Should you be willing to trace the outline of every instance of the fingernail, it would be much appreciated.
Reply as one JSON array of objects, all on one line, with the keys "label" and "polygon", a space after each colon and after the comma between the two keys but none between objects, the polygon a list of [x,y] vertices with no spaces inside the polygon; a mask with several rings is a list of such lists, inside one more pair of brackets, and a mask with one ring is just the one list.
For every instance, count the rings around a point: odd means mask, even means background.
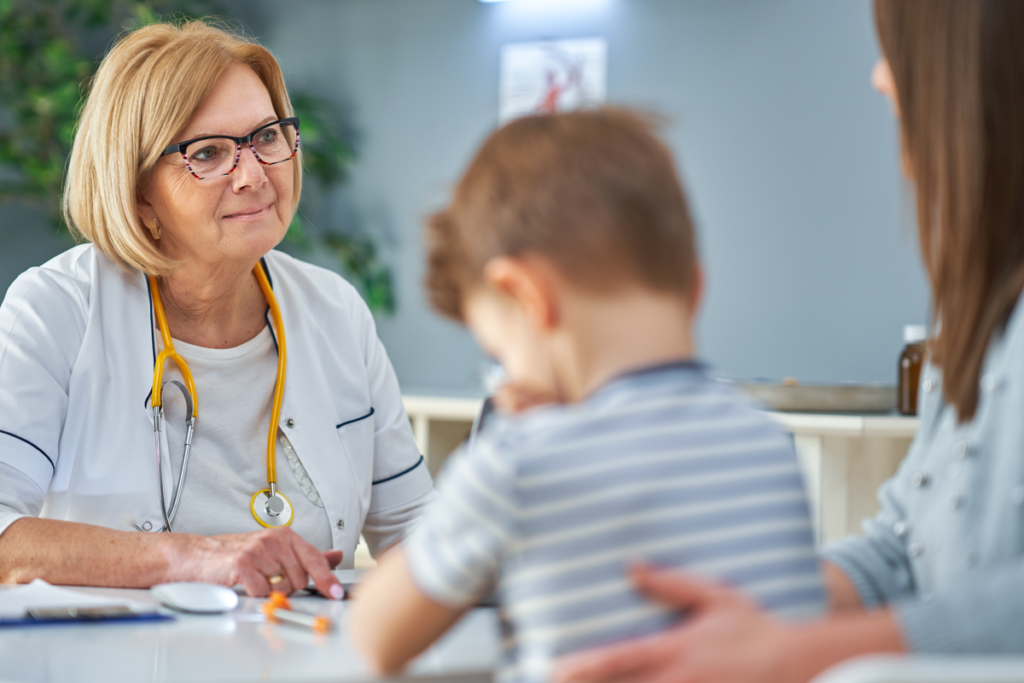
[{"label": "fingernail", "polygon": [[339,584],[334,584],[329,590],[330,596],[334,599],[339,601],[342,597],[344,592],[343,587]]}]

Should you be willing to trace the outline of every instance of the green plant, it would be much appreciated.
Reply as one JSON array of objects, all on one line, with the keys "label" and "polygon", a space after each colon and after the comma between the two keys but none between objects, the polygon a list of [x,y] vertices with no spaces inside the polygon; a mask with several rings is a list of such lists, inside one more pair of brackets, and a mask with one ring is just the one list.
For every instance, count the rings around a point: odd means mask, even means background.
[{"label": "green plant", "polygon": [[0,199],[29,201],[38,204],[54,222],[62,226],[59,208],[64,171],[74,132],[83,86],[94,74],[98,61],[82,47],[85,42],[107,44],[120,31],[156,21],[160,13],[180,12],[183,16],[199,16],[214,8],[214,3],[203,0],[0,0],[0,168],[5,172]]},{"label": "green plant", "polygon": [[[65,169],[83,94],[106,48],[120,32],[169,17],[179,19],[226,14],[218,0],[0,0],[0,201],[19,201],[36,205],[61,232],[71,238],[60,214],[60,198]],[[371,237],[317,232],[298,213],[285,238],[295,251],[328,252],[364,295],[373,310],[391,312],[395,308],[390,270],[379,259]],[[327,189],[343,181],[354,156],[351,146],[339,131],[339,113],[334,103],[297,92],[292,101],[302,121],[303,158],[308,177]]]},{"label": "green plant", "polygon": [[[315,230],[305,218],[300,206],[289,228],[287,239],[299,252],[327,251],[336,259],[353,284],[359,289],[371,310],[392,313],[395,309],[394,287],[390,270],[378,257],[375,242],[368,236]],[[325,188],[336,185],[346,180],[348,168],[355,158],[354,150],[342,132],[341,115],[337,105],[330,101],[310,94],[294,93],[291,97],[294,110],[301,122],[300,132],[304,168],[306,181],[313,180]]]}]

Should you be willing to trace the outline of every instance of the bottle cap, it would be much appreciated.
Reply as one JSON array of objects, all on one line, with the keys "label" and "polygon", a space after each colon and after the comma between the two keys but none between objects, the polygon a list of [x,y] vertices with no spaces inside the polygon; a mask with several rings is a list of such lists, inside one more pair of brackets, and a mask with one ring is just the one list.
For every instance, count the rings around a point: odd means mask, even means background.
[{"label": "bottle cap", "polygon": [[926,325],[904,325],[904,344],[912,344],[922,342],[926,340],[928,336]]}]

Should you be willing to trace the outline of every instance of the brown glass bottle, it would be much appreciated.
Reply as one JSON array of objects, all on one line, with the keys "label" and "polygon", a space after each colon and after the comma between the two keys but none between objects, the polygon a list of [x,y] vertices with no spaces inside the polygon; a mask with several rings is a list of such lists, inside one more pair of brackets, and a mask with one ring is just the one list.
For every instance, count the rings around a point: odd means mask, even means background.
[{"label": "brown glass bottle", "polygon": [[911,416],[917,415],[918,403],[918,394],[920,383],[920,373],[926,357],[926,348],[925,341],[927,333],[925,326],[919,325],[906,325],[904,331],[905,346],[900,356],[899,363],[897,407],[899,412],[904,415]]}]

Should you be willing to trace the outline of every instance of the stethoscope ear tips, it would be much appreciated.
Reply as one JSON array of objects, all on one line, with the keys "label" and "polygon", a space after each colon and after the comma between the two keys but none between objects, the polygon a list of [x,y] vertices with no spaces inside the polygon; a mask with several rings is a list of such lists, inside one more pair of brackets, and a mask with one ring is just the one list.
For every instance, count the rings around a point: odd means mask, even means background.
[{"label": "stethoscope ear tips", "polygon": [[125,525],[138,531],[142,532],[151,530],[152,526],[149,522],[145,522],[142,526],[139,526],[135,517],[130,513],[126,513],[123,518],[123,521]]},{"label": "stethoscope ear tips", "polygon": [[140,526],[137,522],[136,518],[130,513],[126,513],[122,519],[123,523],[127,526],[141,532],[151,532],[153,527],[151,522],[147,521]]}]

